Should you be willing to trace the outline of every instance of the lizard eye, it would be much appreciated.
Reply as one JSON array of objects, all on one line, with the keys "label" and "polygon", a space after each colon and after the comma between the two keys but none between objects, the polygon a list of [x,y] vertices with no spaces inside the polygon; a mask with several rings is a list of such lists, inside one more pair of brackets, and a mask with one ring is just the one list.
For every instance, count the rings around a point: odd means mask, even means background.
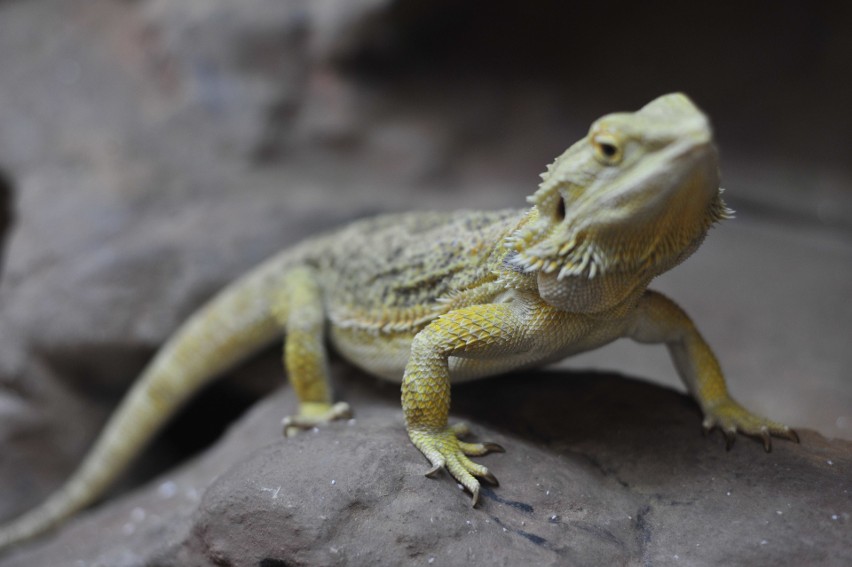
[{"label": "lizard eye", "polygon": [[613,136],[606,134],[599,134],[593,137],[592,142],[594,150],[594,155],[597,161],[604,165],[615,165],[619,163],[623,156],[622,147]]}]

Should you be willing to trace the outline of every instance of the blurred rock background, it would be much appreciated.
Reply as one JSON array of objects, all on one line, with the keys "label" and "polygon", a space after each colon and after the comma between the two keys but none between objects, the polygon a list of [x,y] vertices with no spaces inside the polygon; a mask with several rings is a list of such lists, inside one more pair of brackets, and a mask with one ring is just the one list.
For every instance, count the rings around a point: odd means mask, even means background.
[{"label": "blurred rock background", "polygon": [[[841,2],[757,1],[732,7],[701,5],[677,9],[663,3],[610,2],[599,4],[402,0],[185,0],[21,0],[0,2],[0,227],[4,241],[0,289],[0,475],[18,488],[4,493],[4,512],[24,508],[66,476],[114,404],[158,345],[193,308],[226,282],[266,256],[306,235],[367,214],[393,210],[522,207],[547,162],[584,134],[592,119],[614,110],[634,110],[658,95],[675,90],[687,92],[713,118],[727,199],[739,215],[712,232],[701,252],[657,283],[691,313],[723,362],[733,393],[760,414],[828,436],[852,439],[852,189],[852,80],[852,8]],[[181,454],[214,437],[234,415],[271,387],[250,365],[187,411],[184,426],[214,412],[206,434],[192,429],[184,445],[171,443],[156,454]],[[617,370],[682,390],[664,350],[623,343],[563,363],[562,367]]]}]

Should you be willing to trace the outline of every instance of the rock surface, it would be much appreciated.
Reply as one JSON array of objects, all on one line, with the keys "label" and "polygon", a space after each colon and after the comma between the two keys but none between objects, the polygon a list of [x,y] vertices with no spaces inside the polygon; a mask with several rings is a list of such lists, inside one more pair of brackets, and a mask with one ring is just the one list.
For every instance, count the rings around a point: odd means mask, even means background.
[{"label": "rock surface", "polygon": [[[656,14],[628,2],[586,7],[553,1],[540,11],[519,14],[505,4],[369,0],[209,1],[32,0],[0,3],[0,228],[3,246],[0,299],[0,519],[33,506],[68,476],[115,404],[160,343],[206,297],[259,260],[306,235],[355,217],[384,210],[519,206],[534,187],[537,172],[603,112],[636,107],[667,90],[685,89],[710,112],[721,145],[724,181],[740,219],[713,232],[700,253],[656,284],[681,301],[719,352],[734,393],[759,413],[833,437],[852,438],[849,335],[852,331],[852,195],[848,160],[852,115],[841,111],[852,96],[852,59],[844,13],[832,14],[804,5],[768,13],[757,4],[705,14],[702,26],[682,26],[676,13]],[[848,444],[805,433],[802,448],[779,444],[771,456],[742,441],[731,454],[718,453],[719,440],[693,439],[696,416],[675,393],[611,377],[554,379],[539,376],[531,386],[497,381],[458,390],[453,412],[468,414],[482,437],[504,441],[513,452],[486,459],[504,483],[473,513],[454,489],[420,477],[425,465],[401,433],[397,391],[360,378],[350,397],[359,409],[358,422],[284,444],[276,428],[290,394],[263,403],[217,447],[148,487],[99,509],[13,561],[50,564],[62,548],[108,565],[223,563],[363,563],[385,552],[451,564],[463,557],[599,563],[626,557],[671,560],[693,531],[697,564],[741,557],[776,563],[807,557],[828,564],[849,557],[838,550],[836,525],[848,529],[848,496],[831,475],[848,466]],[[138,485],[206,446],[239,412],[281,380],[276,353],[243,367],[187,409],[131,472],[124,487]],[[665,351],[623,343],[573,362],[677,384]],[[242,476],[285,494],[308,494],[315,479],[330,483],[321,501],[303,497],[304,515],[269,513],[278,500],[238,486]],[[684,410],[684,424],[640,430],[652,407],[660,420]],[[337,441],[354,445],[334,462],[349,474],[321,477]],[[621,43],[602,50],[596,21],[605,20]],[[639,408],[615,412],[572,401],[577,397]],[[242,532],[221,524],[233,508],[247,512]],[[774,516],[763,517],[746,496],[759,490]],[[386,534],[387,516],[399,535],[370,542],[370,533]],[[720,497],[713,478],[730,484],[732,497]],[[314,536],[330,543],[294,549]],[[788,533],[781,543],[760,524]],[[791,495],[791,514],[777,499]],[[675,504],[693,498],[703,509]]]},{"label": "rock surface", "polygon": [[803,431],[801,446],[778,440],[768,455],[758,442],[741,439],[726,453],[720,434],[702,438],[698,408],[682,395],[645,382],[606,374],[533,373],[506,377],[457,388],[454,413],[472,424],[477,437],[502,443],[509,452],[482,458],[503,484],[485,492],[481,506],[472,510],[467,496],[445,475],[435,480],[423,477],[427,464],[405,437],[396,389],[338,366],[341,393],[358,408],[357,419],[284,440],[278,430],[279,418],[296,402],[288,389],[255,406],[206,454],[137,490],[75,519],[58,533],[7,558],[3,567],[31,565],[234,565],[621,565],[848,565],[852,560],[849,536],[852,517],[852,445]]}]

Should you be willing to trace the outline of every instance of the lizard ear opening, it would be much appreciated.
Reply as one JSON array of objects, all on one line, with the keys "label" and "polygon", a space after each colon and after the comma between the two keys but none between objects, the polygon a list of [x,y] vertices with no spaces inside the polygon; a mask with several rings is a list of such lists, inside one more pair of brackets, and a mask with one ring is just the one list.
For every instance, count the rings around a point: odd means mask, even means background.
[{"label": "lizard ear opening", "polygon": [[555,216],[556,220],[560,222],[565,219],[566,213],[566,206],[564,197],[560,194],[556,207],[555,212]]}]

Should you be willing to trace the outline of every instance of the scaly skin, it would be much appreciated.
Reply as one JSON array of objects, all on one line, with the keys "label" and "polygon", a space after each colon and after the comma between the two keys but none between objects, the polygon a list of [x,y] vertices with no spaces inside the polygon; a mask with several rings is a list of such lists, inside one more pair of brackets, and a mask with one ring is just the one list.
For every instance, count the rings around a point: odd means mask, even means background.
[{"label": "scaly skin", "polygon": [[410,439],[432,464],[429,476],[444,467],[477,499],[481,480],[498,483],[488,469],[468,458],[503,449],[494,443],[462,443],[467,426],[448,424],[451,383],[549,363],[626,336],[643,343],[666,343],[681,378],[702,409],[705,428],[721,427],[730,444],[737,432],[761,438],[768,452],[772,435],[798,440],[790,428],[750,413],[730,397],[717,360],[687,315],[671,300],[646,288],[653,278],[681,262],[699,246],[710,226],[731,215],[721,199],[716,155],[707,118],[682,94],[661,96],[637,112],[610,114],[593,123],[588,135],[568,149],[549,167],[527,210],[387,215],[362,221],[305,242],[277,256],[227,288],[182,326],[147,368],[74,476],[49,501],[0,530],[0,548],[39,534],[98,498],[188,395],[276,337],[286,335],[283,361],[301,403],[297,415],[283,419],[285,434],[349,415],[348,405],[332,402],[325,348],[326,338],[354,364],[385,379],[401,382],[403,410]]}]

